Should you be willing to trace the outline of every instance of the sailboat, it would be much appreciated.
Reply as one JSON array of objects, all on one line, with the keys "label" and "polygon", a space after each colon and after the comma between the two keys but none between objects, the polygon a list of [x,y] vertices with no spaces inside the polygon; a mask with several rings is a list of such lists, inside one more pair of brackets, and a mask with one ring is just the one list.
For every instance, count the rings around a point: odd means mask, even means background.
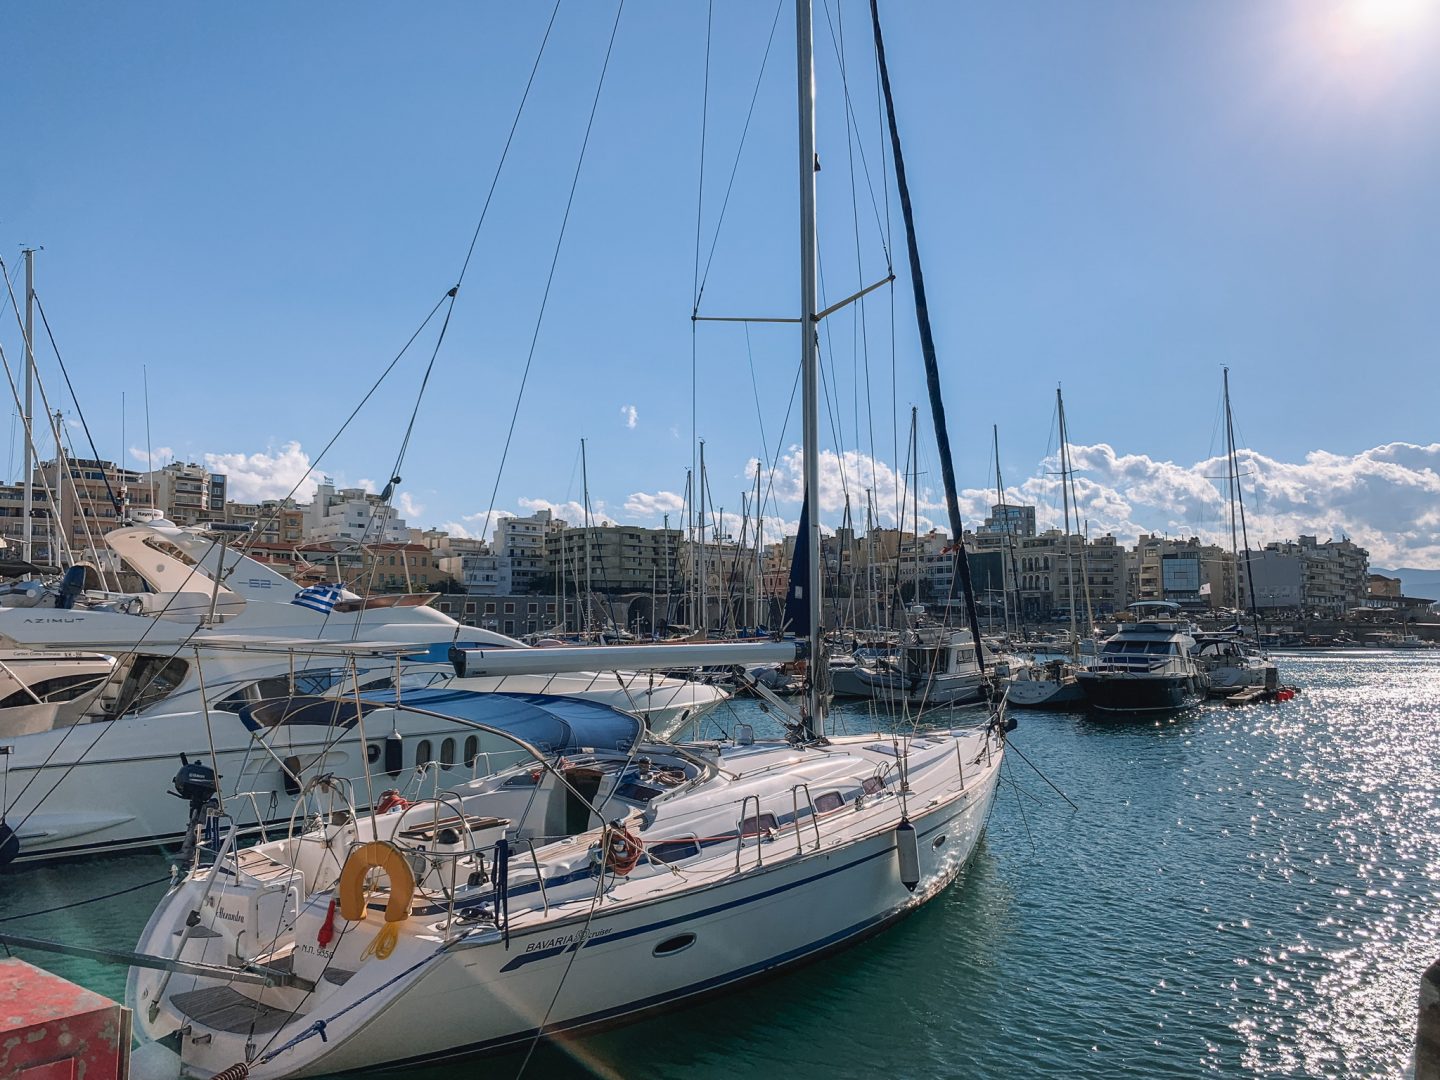
[{"label": "sailboat", "polygon": [[[1278,667],[1253,641],[1246,641],[1238,623],[1224,630],[1196,635],[1195,653],[1198,662],[1209,676],[1211,695],[1227,697],[1254,689],[1275,690],[1279,686]],[[1223,369],[1223,403],[1225,418],[1227,473],[1232,559],[1235,569],[1234,610],[1238,613],[1248,608],[1258,639],[1258,618],[1251,589],[1242,590],[1240,544],[1243,538],[1245,579],[1250,581],[1250,568],[1248,534],[1244,520],[1243,493],[1241,489],[1229,389],[1229,367]]]},{"label": "sailboat", "polygon": [[[671,744],[650,741],[638,719],[600,704],[445,690],[358,693],[352,701],[355,722],[380,731],[404,714],[444,718],[477,737],[493,771],[382,812],[352,812],[346,786],[310,785],[311,815],[283,838],[238,852],[211,804],[203,771],[182,779],[196,837],[220,825],[220,843],[196,843],[196,860],[161,902],[142,935],[127,986],[147,1075],[274,1078],[406,1065],[510,1046],[630,1019],[773,973],[875,933],[939,894],[961,872],[983,832],[1006,752],[1003,713],[978,728],[837,736],[828,730],[819,550],[819,438],[811,0],[797,0],[802,364],[806,517],[797,546],[806,562],[791,597],[803,600],[809,620],[784,641],[540,650],[460,650],[456,665],[498,674],[541,662],[599,665],[607,648],[742,663],[806,658],[810,672],[803,706],[789,718],[789,738],[766,741],[739,724],[721,741]],[[877,18],[877,57],[890,101]]]},{"label": "sailboat", "polygon": [[[1005,689],[1009,702],[1019,707],[1068,709],[1082,706],[1086,696],[1076,676],[1086,665],[1080,661],[1081,644],[1077,628],[1076,568],[1070,510],[1074,479],[1068,448],[1068,431],[1061,388],[1057,386],[1056,395],[1060,450],[1062,504],[1064,508],[1064,530],[1069,618],[1068,657],[1017,665]],[[1089,606],[1087,585],[1087,616]]]}]

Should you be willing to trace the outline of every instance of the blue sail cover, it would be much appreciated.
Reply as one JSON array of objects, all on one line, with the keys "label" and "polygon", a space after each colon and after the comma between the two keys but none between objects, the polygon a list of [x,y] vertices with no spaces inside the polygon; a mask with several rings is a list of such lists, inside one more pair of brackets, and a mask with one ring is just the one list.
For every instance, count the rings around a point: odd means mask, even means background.
[{"label": "blue sail cover", "polygon": [[[440,688],[401,691],[399,708],[419,710],[477,724],[515,738],[546,753],[562,754],[587,749],[628,752],[636,745],[645,727],[640,719],[605,704],[572,697],[536,694],[470,691]],[[362,700],[382,706],[396,707],[395,690],[361,694]]]},{"label": "blue sail cover", "polygon": [[811,631],[809,600],[804,596],[809,574],[809,538],[808,505],[803,505],[794,549],[782,623],[782,633],[792,633],[797,637],[807,637]]}]

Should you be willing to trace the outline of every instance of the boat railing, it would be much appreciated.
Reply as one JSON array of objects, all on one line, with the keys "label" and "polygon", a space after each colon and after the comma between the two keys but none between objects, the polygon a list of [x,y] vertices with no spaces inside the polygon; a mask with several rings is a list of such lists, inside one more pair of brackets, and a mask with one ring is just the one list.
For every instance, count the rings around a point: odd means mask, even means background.
[{"label": "boat railing", "polygon": [[269,841],[266,818],[261,812],[259,802],[259,796],[263,794],[267,799],[271,813],[278,808],[278,795],[273,791],[257,792],[258,791],[233,792],[225,798],[248,801],[251,806],[259,832],[260,843],[265,843]]},{"label": "boat railing", "polygon": [[963,757],[961,746],[962,741],[958,733],[952,731],[952,737],[954,738],[958,771],[961,791],[965,791],[965,779]]},{"label": "boat railing", "polygon": [[[747,837],[745,826],[746,821],[753,820],[755,824],[755,831],[752,835],[756,838],[756,867],[763,867],[763,851],[761,827],[762,820],[760,799],[759,795],[746,795],[742,801],[739,826],[737,833],[736,873],[741,870],[744,845]],[[752,800],[756,807],[753,819],[745,815]]]},{"label": "boat railing", "polygon": [[797,854],[804,854],[804,844],[802,838],[803,832],[800,819],[800,809],[797,797],[802,789],[805,793],[811,822],[815,837],[815,850],[820,850],[822,843],[818,823],[818,814],[807,782],[801,782],[791,787],[793,814],[793,821],[797,845]]}]

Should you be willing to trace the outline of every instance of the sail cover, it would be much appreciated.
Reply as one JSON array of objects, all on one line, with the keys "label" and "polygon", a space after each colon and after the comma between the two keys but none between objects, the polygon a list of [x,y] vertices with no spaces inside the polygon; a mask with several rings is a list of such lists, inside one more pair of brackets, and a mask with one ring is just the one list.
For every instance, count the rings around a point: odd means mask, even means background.
[{"label": "sail cover", "polygon": [[782,631],[803,638],[811,633],[809,601],[805,594],[806,585],[809,577],[808,505],[803,505],[793,554],[782,625]]}]

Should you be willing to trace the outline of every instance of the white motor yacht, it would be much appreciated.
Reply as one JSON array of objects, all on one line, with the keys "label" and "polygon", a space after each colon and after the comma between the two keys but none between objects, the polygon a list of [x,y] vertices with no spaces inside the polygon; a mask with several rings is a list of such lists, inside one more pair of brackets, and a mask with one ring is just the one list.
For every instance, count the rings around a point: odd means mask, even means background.
[{"label": "white motor yacht", "polygon": [[[365,599],[335,588],[298,591],[294,583],[203,530],[179,528],[162,520],[118,530],[105,537],[112,550],[134,568],[152,591],[127,595],[81,593],[67,607],[0,608],[0,639],[29,649],[96,650],[114,657],[112,675],[47,714],[24,708],[0,710],[0,767],[9,770],[0,853],[30,861],[181,839],[168,789],[181,753],[213,762],[226,793],[248,792],[248,826],[283,819],[281,805],[307,778],[324,772],[358,780],[365,768],[352,732],[312,711],[305,720],[272,728],[242,723],[241,710],[266,700],[396,686],[414,688],[445,683],[466,689],[580,697],[626,708],[663,734],[693,720],[730,696],[722,688],[647,673],[584,671],[457,680],[448,655],[452,647],[528,648],[495,632],[461,625],[428,605],[434,594],[395,594]],[[416,716],[372,744],[372,761],[394,778],[431,759],[452,764],[460,759],[452,727]]]}]

